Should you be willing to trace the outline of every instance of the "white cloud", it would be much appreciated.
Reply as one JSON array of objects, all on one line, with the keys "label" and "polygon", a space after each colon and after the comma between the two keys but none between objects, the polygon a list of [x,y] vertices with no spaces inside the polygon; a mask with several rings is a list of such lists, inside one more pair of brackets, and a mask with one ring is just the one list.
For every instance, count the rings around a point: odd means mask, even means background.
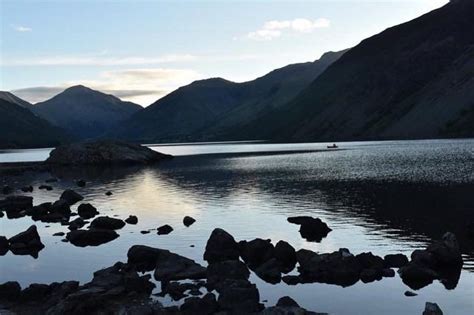
[{"label": "white cloud", "polygon": [[148,65],[178,62],[187,62],[196,60],[196,56],[188,54],[178,55],[166,55],[155,57],[143,57],[139,56],[117,57],[107,56],[103,54],[98,55],[86,56],[61,56],[43,57],[20,59],[7,59],[2,61],[2,66],[116,66],[139,65]]},{"label": "white cloud", "polygon": [[31,32],[32,30],[32,28],[24,26],[18,25],[12,25],[13,29],[18,32]]},{"label": "white cloud", "polygon": [[271,40],[280,37],[284,32],[288,32],[309,33],[317,29],[322,28],[326,28],[330,26],[330,21],[325,18],[320,18],[315,20],[311,20],[303,18],[297,18],[292,20],[273,20],[265,22],[262,28],[256,31],[248,33],[246,37],[252,40]]},{"label": "white cloud", "polygon": [[35,103],[46,100],[59,93],[68,87],[80,84],[102,92],[114,95],[124,100],[131,101],[146,106],[179,87],[188,84],[197,79],[203,78],[202,76],[193,70],[183,69],[167,69],[158,68],[154,69],[131,69],[125,70],[107,71],[100,73],[98,79],[71,81],[65,82],[57,86],[43,87],[35,87],[13,90],[12,93],[30,102]]}]

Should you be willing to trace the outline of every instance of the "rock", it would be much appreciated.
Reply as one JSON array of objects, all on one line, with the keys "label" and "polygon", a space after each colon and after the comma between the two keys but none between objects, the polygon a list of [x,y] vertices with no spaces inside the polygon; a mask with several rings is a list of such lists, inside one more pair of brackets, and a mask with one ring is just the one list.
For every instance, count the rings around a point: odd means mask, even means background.
[{"label": "rock", "polygon": [[102,217],[98,217],[94,219],[91,223],[90,227],[96,229],[101,229],[114,230],[123,228],[125,226],[125,222],[123,220],[109,217],[108,216],[104,216]]},{"label": "rock", "polygon": [[427,247],[426,251],[432,255],[434,259],[434,264],[436,268],[457,267],[462,266],[463,262],[461,253],[456,236],[452,233],[448,232],[443,235],[442,241],[435,242]]},{"label": "rock", "polygon": [[382,271],[382,276],[385,277],[395,277],[395,271],[392,269],[388,268],[384,268]]},{"label": "rock", "polygon": [[66,234],[63,232],[56,232],[58,233],[54,233],[53,236],[63,236]]},{"label": "rock", "polygon": [[69,227],[68,225],[69,230],[77,230],[83,227],[86,223],[82,218],[76,218],[76,219],[70,222],[69,223]]},{"label": "rock", "polygon": [[207,242],[203,259],[209,262],[207,263],[212,263],[220,261],[231,260],[239,260],[239,250],[238,245],[232,235],[220,228],[215,228],[212,233],[210,237]]},{"label": "rock", "polygon": [[302,282],[299,276],[293,275],[287,275],[282,277],[282,281],[288,285],[296,285]]},{"label": "rock", "polygon": [[160,153],[141,145],[115,141],[100,140],[98,141],[76,143],[58,147],[51,151],[50,155],[46,162],[50,164],[71,165],[106,165],[129,164],[151,164],[171,157],[172,156]]},{"label": "rock", "polygon": [[18,282],[9,281],[11,282],[6,282],[2,284],[0,284],[0,301],[6,301],[10,302],[15,301],[20,297],[21,292],[21,288]]},{"label": "rock", "polygon": [[21,300],[26,302],[31,303],[31,301],[40,301],[47,297],[47,296],[50,292],[50,288],[49,285],[43,284],[38,284],[34,283],[25,288],[21,293],[20,298]]},{"label": "rock", "polygon": [[157,234],[160,235],[166,235],[172,232],[173,230],[173,228],[169,225],[164,225],[157,228]]},{"label": "rock", "polygon": [[196,220],[193,218],[189,216],[185,216],[183,219],[183,224],[187,227],[191,226]]},{"label": "rock", "polygon": [[258,238],[251,241],[242,241],[238,243],[240,250],[240,255],[246,264],[248,264],[251,269],[259,266],[270,259],[274,256],[274,247],[269,240],[265,240]]},{"label": "rock", "polygon": [[127,254],[129,264],[133,265],[139,271],[150,271],[156,268],[154,275],[155,279],[162,281],[180,280],[189,279],[201,279],[206,277],[206,268],[202,266],[190,259],[171,252],[170,251],[141,245],[134,245],[129,250]]},{"label": "rock", "polygon": [[55,201],[51,206],[50,212],[54,212],[59,213],[65,216],[69,216],[71,213],[70,207],[70,203],[67,201],[63,199],[58,199],[60,200]]},{"label": "rock", "polygon": [[412,297],[417,296],[417,294],[413,292],[409,291],[405,291],[404,294],[404,295],[408,297]]},{"label": "rock", "polygon": [[274,258],[272,258],[267,261],[259,266],[255,269],[255,273],[263,280],[269,283],[274,284],[279,283],[281,280],[281,271],[280,273],[281,266],[278,261]]},{"label": "rock", "polygon": [[89,203],[83,203],[78,206],[77,211],[80,217],[85,218],[83,219],[88,219],[92,218],[98,214],[100,214],[99,213],[96,208]]},{"label": "rock", "polygon": [[317,282],[340,285],[344,287],[355,284],[360,278],[360,273],[363,268],[357,259],[346,249],[341,249],[338,251],[332,253],[318,254],[311,251],[302,249],[302,250],[297,251],[297,260],[300,265],[298,269],[300,273],[301,282],[306,283]]},{"label": "rock", "polygon": [[40,251],[45,247],[42,243],[36,227],[34,224],[25,231],[18,234],[14,236],[9,239],[10,246],[10,250],[16,255],[30,255],[34,257],[37,257],[39,251]]},{"label": "rock", "polygon": [[49,185],[41,185],[37,188],[41,190],[45,190],[49,191],[53,190],[53,187]]},{"label": "rock", "polygon": [[277,303],[276,306],[285,307],[299,307],[298,303],[291,298],[292,297],[285,296],[281,298],[280,298]]},{"label": "rock", "polygon": [[384,257],[385,266],[391,268],[399,268],[405,266],[409,261],[406,255],[400,254],[389,254]]},{"label": "rock", "polygon": [[148,230],[143,230],[139,232],[142,234],[148,234],[151,232]]},{"label": "rock", "polygon": [[33,187],[31,186],[25,186],[21,188],[21,191],[26,192],[33,192]]},{"label": "rock", "polygon": [[76,192],[70,189],[67,189],[61,194],[60,199],[62,199],[66,201],[69,205],[72,205],[84,199],[83,196],[82,196]]},{"label": "rock", "polygon": [[384,268],[385,267],[385,263],[383,259],[381,257],[374,255],[370,252],[365,252],[367,253],[362,253],[355,256],[356,259],[363,268],[367,268],[380,270]]},{"label": "rock", "polygon": [[422,288],[432,283],[436,279],[438,278],[438,274],[434,271],[428,267],[423,266],[416,263],[409,263],[409,264],[399,269],[398,272],[403,282],[411,288],[417,290]]},{"label": "rock", "polygon": [[9,248],[9,242],[7,238],[3,236],[0,236],[0,256],[2,256],[6,254],[8,252]]},{"label": "rock", "polygon": [[360,274],[361,281],[364,283],[367,283],[372,282],[376,280],[381,280],[382,278],[382,271],[379,269],[363,269]]},{"label": "rock", "polygon": [[[199,283],[180,283],[176,281],[170,281],[172,282],[164,281],[162,283],[162,292],[159,293],[160,296],[164,296],[167,294],[169,294],[173,300],[177,301],[187,296],[184,292],[188,290],[196,291],[200,292],[199,289],[202,285]],[[201,293],[197,294],[200,295]]]},{"label": "rock", "polygon": [[68,233],[66,237],[67,240],[74,245],[80,247],[92,246],[96,246],[112,241],[120,236],[113,230],[103,229],[94,229],[96,228],[88,230],[75,230]]},{"label": "rock", "polygon": [[6,195],[11,193],[13,192],[13,188],[7,185],[5,185],[2,189],[2,193]]},{"label": "rock", "polygon": [[219,292],[218,303],[221,310],[228,311],[233,314],[247,314],[261,311],[263,307],[259,302],[260,298],[258,290],[255,285],[247,281],[241,281],[227,281],[222,284]]},{"label": "rock", "polygon": [[236,280],[249,280],[250,272],[245,264],[239,260],[229,260],[227,261],[221,261],[210,264],[207,269],[207,283],[210,288],[214,288],[218,286],[222,283],[227,279]]},{"label": "rock", "polygon": [[113,193],[110,191],[108,191],[104,194],[107,196],[111,196]]},{"label": "rock", "polygon": [[423,310],[423,315],[443,315],[443,313],[442,311],[436,303],[426,302],[424,312]]},{"label": "rock", "polygon": [[287,273],[293,270],[296,264],[296,252],[294,248],[288,243],[284,241],[280,240],[275,246],[274,253],[275,258],[278,260],[282,267],[282,272]]},{"label": "rock", "polygon": [[309,241],[314,241],[319,242],[332,230],[323,221],[318,218],[315,218],[307,216],[299,216],[295,217],[290,217],[286,220],[291,223],[300,225],[300,229],[299,231],[302,237]]},{"label": "rock", "polygon": [[15,212],[20,212],[20,211],[29,209],[33,207],[33,198],[28,196],[9,196],[4,199],[0,201],[0,211]]},{"label": "rock", "polygon": [[196,297],[192,297],[185,299],[184,303],[180,306],[180,312],[183,314],[196,315],[194,314],[204,315],[217,313],[219,306],[213,293],[207,293],[203,298]]},{"label": "rock", "polygon": [[82,180],[77,180],[76,183],[77,186],[80,187],[84,187],[86,186],[86,182],[85,181],[81,179]]},{"label": "rock", "polygon": [[129,224],[133,224],[134,225],[138,223],[138,218],[136,216],[132,215],[130,215],[126,220],[125,218],[125,222]]}]

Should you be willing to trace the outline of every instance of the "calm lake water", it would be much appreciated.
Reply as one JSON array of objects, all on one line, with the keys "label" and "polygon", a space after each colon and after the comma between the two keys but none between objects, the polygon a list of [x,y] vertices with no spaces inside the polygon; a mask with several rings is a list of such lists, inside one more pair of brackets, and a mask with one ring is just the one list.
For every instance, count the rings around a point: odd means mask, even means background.
[{"label": "calm lake water", "polygon": [[[148,168],[94,169],[60,169],[47,173],[27,173],[20,176],[2,177],[0,183],[20,187],[29,183],[35,187],[33,195],[35,204],[56,200],[64,189],[72,187],[98,208],[102,215],[116,216],[123,219],[133,214],[138,216],[139,224],[125,226],[116,240],[98,247],[79,248],[60,241],[61,237],[53,237],[52,233],[68,231],[66,226],[36,222],[45,247],[37,259],[27,256],[15,256],[10,253],[0,258],[0,283],[12,280],[19,281],[23,287],[35,282],[44,283],[68,280],[90,281],[94,271],[120,261],[125,261],[128,248],[137,243],[168,249],[204,264],[202,257],[208,236],[215,227],[224,228],[237,239],[270,238],[274,244],[282,238],[298,249],[305,248],[320,252],[330,252],[346,246],[354,254],[370,251],[378,255],[401,252],[408,255],[415,249],[420,249],[449,230],[457,235],[463,250],[464,266],[456,289],[447,290],[439,281],[417,291],[418,296],[409,298],[403,294],[408,289],[398,276],[366,284],[360,282],[349,287],[321,284],[287,285],[283,283],[271,286],[253,275],[251,281],[257,284],[262,300],[268,300],[265,305],[273,305],[280,296],[289,295],[307,309],[334,314],[421,314],[426,301],[436,302],[446,314],[474,314],[474,241],[467,238],[466,224],[474,220],[474,140],[432,140],[427,141],[403,141],[339,143],[339,150],[326,150],[326,144],[270,144],[256,143],[152,146],[155,150],[176,155],[173,159]],[[298,226],[287,223],[287,216],[309,215],[321,218],[334,230],[319,243],[306,242],[298,233]],[[50,149],[0,151],[0,162],[45,160]],[[9,237],[29,227],[33,223],[30,217],[10,220],[3,216],[0,220],[0,234]],[[140,234],[141,230],[156,228],[168,223],[175,229],[170,235]],[[40,191],[36,188],[52,175],[59,178],[52,191]],[[186,215],[193,216],[198,221],[188,229],[182,225],[182,218]],[[81,189],[73,184],[76,179],[85,179],[88,185]],[[110,198],[103,194],[109,190],[114,193]],[[165,298],[164,303],[173,303]]]}]

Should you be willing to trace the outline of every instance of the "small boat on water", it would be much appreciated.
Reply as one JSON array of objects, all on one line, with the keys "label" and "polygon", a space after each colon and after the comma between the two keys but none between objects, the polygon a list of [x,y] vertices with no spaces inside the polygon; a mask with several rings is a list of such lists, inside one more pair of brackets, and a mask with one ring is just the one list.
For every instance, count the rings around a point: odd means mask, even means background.
[{"label": "small boat on water", "polygon": [[327,146],[328,149],[335,149],[339,147],[335,144],[334,144],[330,146]]}]

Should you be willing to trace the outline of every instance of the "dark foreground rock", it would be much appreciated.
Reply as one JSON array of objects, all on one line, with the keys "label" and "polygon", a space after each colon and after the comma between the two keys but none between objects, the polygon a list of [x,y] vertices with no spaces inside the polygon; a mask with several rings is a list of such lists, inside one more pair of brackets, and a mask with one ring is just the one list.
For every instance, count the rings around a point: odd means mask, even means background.
[{"label": "dark foreground rock", "polygon": [[155,279],[162,281],[180,280],[189,279],[201,279],[206,277],[206,268],[202,266],[190,259],[171,252],[167,250],[140,245],[135,245],[130,248],[127,254],[129,264],[134,266],[139,271],[150,271],[155,270],[154,275]]},{"label": "dark foreground rock", "polygon": [[320,242],[323,238],[327,236],[330,231],[332,231],[327,225],[327,224],[320,219],[307,216],[299,216],[295,217],[290,217],[286,220],[291,223],[300,225],[300,229],[299,231],[302,237],[309,241]]},{"label": "dark foreground rock", "polygon": [[423,315],[443,315],[443,313],[442,311],[436,303],[426,302],[424,312],[423,310]]},{"label": "dark foreground rock", "polygon": [[9,248],[9,243],[8,239],[4,236],[0,236],[0,256],[2,256],[6,254],[8,252]]},{"label": "dark foreground rock", "polygon": [[104,229],[90,229],[88,230],[74,230],[70,232],[66,235],[66,239],[72,244],[79,247],[94,246],[98,246],[105,243],[109,242],[119,237],[119,236],[114,230]]},{"label": "dark foreground rock", "polygon": [[123,228],[125,226],[125,222],[123,220],[109,217],[108,216],[104,216],[102,217],[98,217],[93,220],[90,225],[91,228],[98,229],[115,230]]},{"label": "dark foreground rock", "polygon": [[83,196],[82,196],[73,190],[69,189],[67,189],[61,194],[60,199],[65,200],[70,206],[84,199]]},{"label": "dark foreground rock", "polygon": [[77,211],[79,216],[85,219],[89,219],[92,218],[98,214],[100,214],[99,213],[96,208],[89,203],[83,203],[79,205]]},{"label": "dark foreground rock", "polygon": [[461,252],[456,238],[454,234],[448,232],[443,235],[442,240],[432,243],[424,250],[415,250],[411,255],[411,261],[406,265],[402,267],[398,271],[403,282],[411,288],[416,290],[432,283],[436,279],[440,280],[447,289],[453,289],[459,280],[461,270],[463,263]]},{"label": "dark foreground rock", "polygon": [[148,164],[158,162],[164,159],[170,158],[172,156],[160,153],[141,145],[115,141],[94,141],[90,142],[77,143],[58,147],[53,150],[46,162],[50,164],[69,165],[105,165],[128,164]]},{"label": "dark foreground rock", "polygon": [[328,315],[325,313],[318,313],[312,312],[300,307],[296,301],[286,295],[285,297],[280,298],[275,306],[264,309],[260,314],[263,315]]},{"label": "dark foreground rock", "polygon": [[239,247],[233,236],[224,230],[219,228],[215,228],[212,232],[210,237],[207,242],[204,255],[204,259],[209,263],[228,260],[234,260],[239,259]]},{"label": "dark foreground rock", "polygon": [[8,240],[9,244],[9,248],[12,253],[16,255],[30,255],[34,257],[38,257],[38,253],[44,248],[44,246],[37,231],[36,225],[31,225],[27,230],[16,235],[12,237]]},{"label": "dark foreground rock", "polygon": [[138,223],[138,218],[136,216],[132,215],[131,215],[126,219],[125,220],[126,223],[134,225]]},{"label": "dark foreground rock", "polygon": [[2,211],[6,211],[7,213],[12,212],[20,212],[24,210],[30,209],[33,205],[33,198],[28,196],[8,196],[8,197],[2,200],[0,200],[0,212]]}]

